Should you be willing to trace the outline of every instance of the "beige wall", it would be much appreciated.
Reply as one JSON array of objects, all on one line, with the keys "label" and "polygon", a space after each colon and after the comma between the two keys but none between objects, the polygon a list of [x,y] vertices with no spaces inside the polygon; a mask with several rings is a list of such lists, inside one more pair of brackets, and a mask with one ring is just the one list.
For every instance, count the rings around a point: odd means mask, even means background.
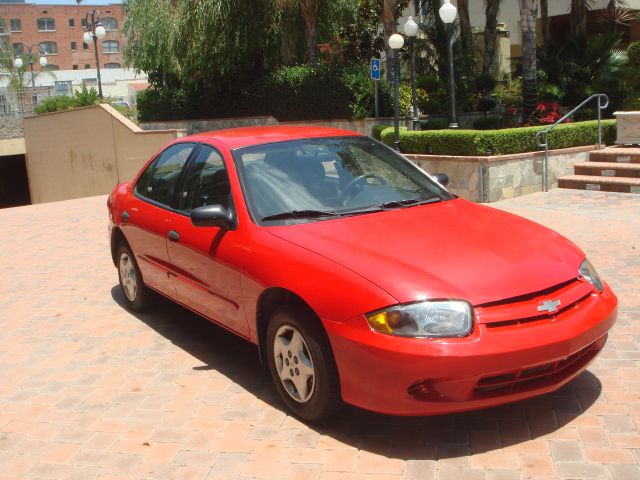
[{"label": "beige wall", "polygon": [[43,203],[108,193],[117,183],[131,178],[152,155],[165,144],[184,132],[175,130],[143,131],[107,104],[88,107],[24,118],[24,126],[27,167],[32,203]]}]

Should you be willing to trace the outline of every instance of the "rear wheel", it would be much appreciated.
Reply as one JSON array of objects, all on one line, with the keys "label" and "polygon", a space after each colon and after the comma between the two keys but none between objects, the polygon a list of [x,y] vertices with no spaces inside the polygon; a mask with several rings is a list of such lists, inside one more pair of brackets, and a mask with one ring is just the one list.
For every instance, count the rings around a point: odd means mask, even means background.
[{"label": "rear wheel", "polygon": [[118,248],[117,261],[119,279],[126,306],[131,310],[136,311],[143,311],[150,306],[152,293],[144,284],[137,264],[134,256],[129,247],[125,243],[121,243]]},{"label": "rear wheel", "polygon": [[298,417],[311,422],[318,422],[328,419],[341,405],[338,374],[329,343],[324,332],[310,312],[303,308],[292,305],[286,305],[277,309],[271,317],[267,330],[267,358],[271,375],[280,396],[289,409]]}]

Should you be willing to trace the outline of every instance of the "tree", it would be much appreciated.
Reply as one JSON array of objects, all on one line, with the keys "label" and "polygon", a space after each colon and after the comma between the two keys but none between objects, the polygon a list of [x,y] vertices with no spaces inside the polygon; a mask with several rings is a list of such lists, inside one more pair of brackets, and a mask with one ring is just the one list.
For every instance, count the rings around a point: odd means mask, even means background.
[{"label": "tree", "polygon": [[549,51],[551,47],[552,42],[551,35],[550,20],[548,12],[548,0],[540,0],[541,16],[542,31],[543,41],[543,47],[545,51]]},{"label": "tree", "polygon": [[275,0],[279,7],[286,9],[294,7],[299,7],[301,15],[305,23],[305,33],[308,59],[308,63],[313,64],[318,62],[318,43],[319,39],[318,28],[318,18],[319,0]]},{"label": "tree", "polygon": [[500,0],[486,0],[486,6],[485,13],[486,19],[484,35],[483,74],[493,75],[495,68],[496,47],[497,39],[497,18],[500,6]]},{"label": "tree", "polygon": [[570,11],[570,31],[573,36],[586,33],[587,15],[588,10],[590,10],[593,4],[593,0],[571,0]]},{"label": "tree", "polygon": [[473,37],[469,13],[469,0],[457,0],[458,15],[460,24],[460,39],[463,50],[470,51],[473,47]]},{"label": "tree", "polygon": [[523,51],[522,62],[522,82],[523,104],[523,121],[527,121],[536,108],[538,99],[537,82],[536,36],[537,5],[536,0],[520,0],[520,12],[522,31],[522,47]]}]

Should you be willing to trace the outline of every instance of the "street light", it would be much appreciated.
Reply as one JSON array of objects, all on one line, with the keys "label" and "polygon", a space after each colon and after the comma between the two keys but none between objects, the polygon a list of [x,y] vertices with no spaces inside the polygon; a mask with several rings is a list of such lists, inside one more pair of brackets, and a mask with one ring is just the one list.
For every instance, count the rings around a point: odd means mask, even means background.
[{"label": "street light", "polygon": [[[43,51],[40,45],[33,45],[28,47],[27,46],[28,54],[28,60],[30,67],[31,78],[32,88],[32,110],[37,104],[37,97],[35,85],[35,74],[33,68],[34,59],[33,48],[36,46],[40,55],[39,62],[43,69],[47,64],[47,60]],[[23,67],[24,63],[21,57],[19,56],[14,59],[14,64],[17,69],[21,69]]]},{"label": "street light", "polygon": [[455,6],[451,4],[450,0],[445,0],[439,11],[439,15],[441,19],[445,24],[447,28],[448,42],[449,72],[449,91],[451,112],[449,128],[458,128],[456,113],[455,98],[454,72],[453,57],[453,22],[455,21],[457,14],[457,10]]},{"label": "street light", "polygon": [[91,10],[86,15],[86,27],[87,31],[84,33],[83,38],[84,43],[89,44],[93,40],[95,55],[99,96],[102,100],[103,97],[101,81],[99,58],[97,43],[97,39],[103,39],[106,33],[105,29],[100,22],[99,10]]},{"label": "street light", "polygon": [[408,42],[410,57],[411,69],[410,74],[412,98],[412,111],[413,115],[412,122],[412,129],[415,131],[418,120],[415,79],[415,61],[414,44],[418,29],[418,24],[414,21],[412,16],[409,16],[403,27],[405,35],[408,37]]},{"label": "street light", "polygon": [[400,66],[400,50],[404,44],[404,39],[402,35],[396,33],[390,36],[388,40],[389,47],[394,51],[394,97],[394,146],[395,150],[400,151],[399,132],[399,88]]}]

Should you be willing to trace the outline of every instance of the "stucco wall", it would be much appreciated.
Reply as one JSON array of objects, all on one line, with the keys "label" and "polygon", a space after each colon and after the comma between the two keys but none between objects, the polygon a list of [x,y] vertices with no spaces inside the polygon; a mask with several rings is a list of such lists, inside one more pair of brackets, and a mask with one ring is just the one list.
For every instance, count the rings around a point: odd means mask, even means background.
[{"label": "stucco wall", "polygon": [[108,193],[116,184],[133,176],[145,162],[162,146],[183,132],[168,130],[145,132],[108,105],[98,105],[88,107],[24,118],[24,126],[27,168],[32,202],[37,203],[56,201]]}]

